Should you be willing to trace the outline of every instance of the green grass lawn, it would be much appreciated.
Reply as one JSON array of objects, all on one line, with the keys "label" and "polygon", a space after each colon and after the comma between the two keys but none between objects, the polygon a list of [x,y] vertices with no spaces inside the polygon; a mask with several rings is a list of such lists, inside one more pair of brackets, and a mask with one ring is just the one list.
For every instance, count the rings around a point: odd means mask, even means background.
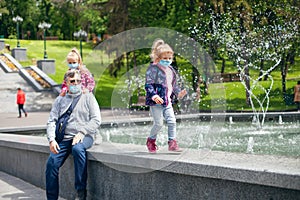
[{"label": "green grass lawn", "polygon": [[[269,94],[269,111],[295,110],[296,106],[293,102],[294,87],[300,79],[300,59],[299,57],[295,59],[295,64],[289,67],[286,79],[286,96],[284,97],[282,93],[282,85],[280,68],[278,66],[271,74],[274,82]],[[246,94],[245,87],[239,82],[232,82],[228,83],[223,83],[222,86],[224,89],[222,96],[212,95],[203,96],[202,103],[200,103],[200,110],[207,110],[207,108],[210,108],[211,100],[214,99],[222,98],[226,99],[226,111],[252,111],[252,107],[246,104]],[[265,91],[256,86],[253,90],[253,94],[257,96],[261,102],[265,97]],[[256,84],[263,86],[266,89],[270,87],[271,82],[269,79],[266,81],[260,81]],[[214,88],[220,88],[220,84],[216,83],[210,85],[209,89],[209,93],[214,92],[214,94],[217,89]],[[251,69],[250,73],[251,77],[255,80],[258,76],[259,72]],[[231,61],[225,64],[229,66],[226,72],[234,72],[235,68],[233,67]],[[254,98],[253,102],[256,109],[260,111],[258,102]],[[216,62],[217,68],[221,69],[220,68],[221,63]],[[263,104],[264,109],[267,105],[267,100],[265,100]],[[250,86],[253,87],[253,81]],[[216,104],[213,105],[217,106]],[[286,98],[286,100],[283,99]]]},{"label": "green grass lawn", "polygon": [[[95,89],[95,95],[101,107],[112,107],[112,97],[113,95],[114,106],[126,106],[124,103],[116,104],[116,100],[125,98],[125,101],[128,101],[128,91],[136,95],[138,86],[133,84],[132,89],[126,90],[127,85],[126,80],[127,80],[126,67],[122,67],[116,78],[110,75],[108,65],[113,62],[113,59],[103,54],[103,52],[95,52],[91,43],[83,42],[83,61],[94,75],[97,85]],[[205,96],[203,90],[200,105],[200,110],[207,111],[214,109],[225,109],[228,111],[252,111],[251,107],[246,105],[244,86],[239,82],[231,82],[229,83],[215,83],[209,85],[209,94]],[[48,59],[55,59],[56,73],[48,75],[59,84],[63,81],[63,76],[67,69],[66,61],[66,57],[69,51],[74,47],[79,48],[79,41],[64,41],[60,40],[56,41],[47,41],[47,51]],[[281,74],[279,68],[272,72],[272,76],[274,80],[274,84],[270,92],[270,98],[269,111],[274,111],[293,110],[297,106],[290,102],[288,106],[283,99],[281,81]],[[25,67],[33,64],[38,60],[43,59],[44,53],[44,41],[40,40],[20,40],[21,47],[26,48],[28,60],[20,63]],[[288,69],[286,86],[289,97],[293,96],[293,87],[300,78],[300,58],[298,57],[295,64]],[[177,59],[178,66],[187,76],[187,80],[190,80],[191,67],[183,60]],[[232,62],[226,60],[226,73],[236,71]],[[17,41],[12,39],[5,39],[5,43],[10,45],[11,49],[15,48]],[[256,89],[252,92],[262,100],[265,93],[260,89]],[[147,65],[147,63],[140,67],[139,77],[143,78]],[[269,87],[270,81],[261,81],[260,84],[264,87]],[[216,61],[216,69],[219,70],[222,62]],[[249,73],[254,76],[258,76],[258,72],[253,70]],[[123,88],[123,92],[116,92],[116,88]],[[143,93],[143,83],[140,85]],[[131,70],[131,76],[135,73]],[[133,100],[138,99],[134,95]],[[253,102],[257,106],[257,102]]]}]

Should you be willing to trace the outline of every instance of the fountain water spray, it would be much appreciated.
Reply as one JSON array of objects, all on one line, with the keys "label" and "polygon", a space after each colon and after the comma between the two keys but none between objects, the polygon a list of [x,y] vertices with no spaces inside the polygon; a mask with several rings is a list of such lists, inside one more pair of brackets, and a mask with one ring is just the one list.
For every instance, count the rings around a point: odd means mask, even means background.
[{"label": "fountain water spray", "polygon": [[[246,91],[246,94],[248,94],[247,100],[251,107],[258,123],[257,124],[258,128],[262,128],[265,120],[265,117],[269,107],[269,101],[270,103],[269,95],[274,83],[273,77],[269,74],[279,65],[281,61],[281,57],[278,56],[276,52],[270,51],[270,46],[273,45],[271,41],[264,41],[265,38],[257,36],[257,33],[253,32],[249,32],[242,34],[237,34],[233,33],[229,35],[228,40],[227,46],[229,54],[235,60],[238,70],[240,74],[240,80]],[[250,75],[249,69],[259,69],[258,65],[261,60],[268,61],[273,64],[270,68],[266,70],[260,69],[260,73],[259,77],[251,76]],[[269,81],[269,87],[263,86],[261,81],[265,76]],[[263,98],[255,94],[255,91],[261,90],[264,94]],[[258,105],[258,109],[257,110],[256,105]]]},{"label": "fountain water spray", "polygon": [[246,149],[247,153],[253,153],[254,140],[253,137],[249,137],[247,147],[247,151]]},{"label": "fountain water spray", "polygon": [[233,121],[233,117],[231,115],[229,118],[229,124],[233,124],[234,122]]},{"label": "fountain water spray", "polygon": [[[118,124],[118,132],[115,136],[113,132],[109,132],[109,136],[107,141],[115,150],[121,153],[125,153],[132,150],[123,144],[133,143],[137,141],[142,142],[143,146],[138,151],[142,149],[147,152],[145,143],[146,139],[149,134],[149,127],[145,126],[146,130],[139,126],[139,122],[152,122],[149,114],[137,118],[132,116],[141,115],[144,113],[130,108],[131,98],[140,91],[143,96],[145,79],[144,78],[146,70],[150,63],[150,59],[136,59],[135,54],[146,49],[143,55],[149,57],[153,41],[158,38],[162,39],[171,46],[175,54],[190,63],[190,70],[194,72],[202,73],[208,65],[213,66],[214,64],[210,57],[195,40],[176,31],[163,28],[149,28],[141,28],[130,30],[120,33],[105,41],[95,48],[91,56],[85,63],[93,73],[99,84],[103,73],[111,71],[112,64],[123,59],[124,59],[123,65],[118,67],[124,69],[125,67],[127,72],[118,74],[111,96],[111,110],[114,117],[114,123]],[[185,156],[185,152],[189,149],[191,142],[195,138],[199,137],[199,147],[211,150],[216,143],[220,134],[220,127],[225,121],[225,117],[222,116],[212,120],[210,124],[204,129],[202,128],[192,132],[178,123],[177,136],[179,144],[185,144],[183,153],[171,157],[175,160]],[[215,91],[210,93],[211,99],[211,113],[224,111],[226,104],[224,87],[218,87]],[[167,134],[160,134],[161,138],[157,138],[157,144],[162,145],[160,149],[167,147]],[[181,80],[183,85],[192,91],[191,77],[185,77],[183,76]],[[126,168],[127,169],[119,168],[117,170],[125,170],[128,172],[137,173],[151,171],[152,169],[139,170]],[[172,162],[170,159],[168,162],[163,162],[159,165],[155,166],[153,170],[164,168]],[[122,126],[119,121],[126,119],[126,126],[130,128],[129,132],[122,131]],[[189,112],[193,109],[189,106],[184,115],[196,116]],[[199,157],[205,157],[208,151],[203,152],[199,150]],[[184,74],[187,76],[192,76],[188,71],[179,72],[180,75]],[[124,141],[118,143],[114,142],[116,136]],[[177,120],[181,120],[181,116],[177,115]],[[180,68],[185,71],[184,67],[178,66],[180,71]],[[198,103],[196,112],[199,112]],[[202,60],[206,60],[204,65]],[[158,143],[163,141],[163,145]],[[185,121],[190,119],[183,118]],[[111,167],[116,168],[113,164]],[[94,66],[95,70],[91,70]]]},{"label": "fountain water spray", "polygon": [[284,124],[283,119],[282,121],[282,117],[283,116],[279,115],[278,123],[280,124]]},{"label": "fountain water spray", "polygon": [[[240,16],[237,16],[229,10],[221,14],[210,9],[208,12],[201,12],[199,15],[199,23],[190,27],[190,32],[210,53],[212,57],[221,57],[224,64],[226,56],[230,58],[236,66],[240,76],[240,80],[246,91],[246,104],[251,107],[257,121],[257,126],[260,130],[264,123],[266,114],[268,110],[270,101],[269,96],[273,86],[274,82],[271,72],[277,68],[282,62],[282,55],[286,54],[287,50],[291,48],[291,45],[297,37],[299,32],[299,26],[296,18],[286,19],[280,19],[276,24],[266,24],[255,26],[255,23],[251,28],[241,27],[242,20]],[[269,81],[268,86],[265,86],[266,82],[261,84],[263,78]],[[264,63],[271,65],[268,69],[264,69]],[[263,92],[263,97],[256,92],[259,90]],[[258,76],[254,74],[249,75],[255,71],[259,72]],[[232,17],[236,17],[236,20],[232,20]]]}]

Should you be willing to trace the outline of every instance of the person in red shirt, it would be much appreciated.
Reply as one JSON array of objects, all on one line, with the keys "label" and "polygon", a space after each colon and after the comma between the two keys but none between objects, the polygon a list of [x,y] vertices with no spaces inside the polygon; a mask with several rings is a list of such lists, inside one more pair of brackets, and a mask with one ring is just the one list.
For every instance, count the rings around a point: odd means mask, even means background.
[{"label": "person in red shirt", "polygon": [[19,118],[23,117],[21,115],[21,109],[24,113],[26,118],[28,114],[27,113],[24,108],[25,100],[26,102],[25,93],[20,89],[22,88],[18,88],[17,95],[17,101],[19,113],[18,119]]}]

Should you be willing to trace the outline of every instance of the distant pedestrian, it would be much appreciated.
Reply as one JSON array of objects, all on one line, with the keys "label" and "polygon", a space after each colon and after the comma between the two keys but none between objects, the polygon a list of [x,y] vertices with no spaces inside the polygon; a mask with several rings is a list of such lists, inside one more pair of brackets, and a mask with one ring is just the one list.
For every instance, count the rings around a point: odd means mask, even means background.
[{"label": "distant pedestrian", "polygon": [[16,89],[18,90],[17,93],[17,101],[19,114],[18,118],[21,118],[22,117],[21,112],[22,110],[24,113],[26,118],[28,114],[25,110],[24,107],[24,106],[26,99],[25,94],[21,88]]},{"label": "distant pedestrian", "polygon": [[294,88],[294,101],[297,105],[297,110],[300,111],[300,81],[298,81],[296,86]]},{"label": "distant pedestrian", "polygon": [[[69,71],[73,69],[79,70],[81,75],[81,80],[82,92],[85,93],[93,92],[93,91],[95,84],[94,78],[90,72],[83,63],[80,54],[76,48],[73,48],[68,54],[66,60],[67,60],[67,64],[69,68],[68,72]],[[68,89],[66,81],[64,80],[62,84],[60,96],[65,96]]]},{"label": "distant pedestrian", "polygon": [[181,90],[177,83],[177,74],[174,69],[171,65],[173,58],[174,53],[171,47],[162,40],[158,39],[154,41],[152,48],[151,57],[153,63],[151,63],[146,72],[146,81],[145,85],[146,95],[146,105],[150,105],[150,111],[152,115],[153,119],[153,125],[146,143],[149,153],[156,153],[157,147],[156,142],[156,138],[158,133],[161,129],[163,125],[163,118],[165,119],[168,127],[168,139],[169,151],[180,151],[179,147],[176,140],[176,120],[172,104],[176,95],[180,99],[186,95],[186,90]]}]

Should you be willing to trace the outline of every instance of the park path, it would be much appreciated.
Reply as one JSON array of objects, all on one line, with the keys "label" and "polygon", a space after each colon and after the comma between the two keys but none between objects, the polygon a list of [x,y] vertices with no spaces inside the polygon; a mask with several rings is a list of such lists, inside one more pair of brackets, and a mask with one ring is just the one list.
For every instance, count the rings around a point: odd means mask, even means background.
[{"label": "park path", "polygon": [[17,72],[7,73],[0,67],[0,113],[7,113],[18,112],[18,108],[16,102],[17,87],[21,87],[26,94],[26,98],[25,109],[29,112],[46,111],[50,111],[53,102],[56,97],[56,95],[51,91],[36,92]]},{"label": "park path", "polygon": [[[0,127],[20,127],[46,125],[47,119],[53,102],[56,97],[56,95],[51,92],[36,92],[17,72],[11,73],[6,73],[0,66],[0,118],[2,119],[0,123]],[[24,181],[18,178],[5,173],[5,172],[0,171],[0,199],[29,199],[36,200],[45,199],[46,192],[42,189]],[[25,109],[29,112],[29,116],[26,118],[24,117],[20,119],[17,118],[18,114],[18,108],[16,102],[16,96],[18,87],[22,88],[26,94],[26,98]],[[61,200],[63,199],[59,198]]]},{"label": "park path", "polygon": [[[15,177],[4,172],[0,171],[0,199],[9,199],[13,200],[20,199],[24,199],[37,200],[46,199],[46,191],[40,188],[22,180],[22,179]],[[63,198],[59,198],[59,200],[64,200]]]}]

